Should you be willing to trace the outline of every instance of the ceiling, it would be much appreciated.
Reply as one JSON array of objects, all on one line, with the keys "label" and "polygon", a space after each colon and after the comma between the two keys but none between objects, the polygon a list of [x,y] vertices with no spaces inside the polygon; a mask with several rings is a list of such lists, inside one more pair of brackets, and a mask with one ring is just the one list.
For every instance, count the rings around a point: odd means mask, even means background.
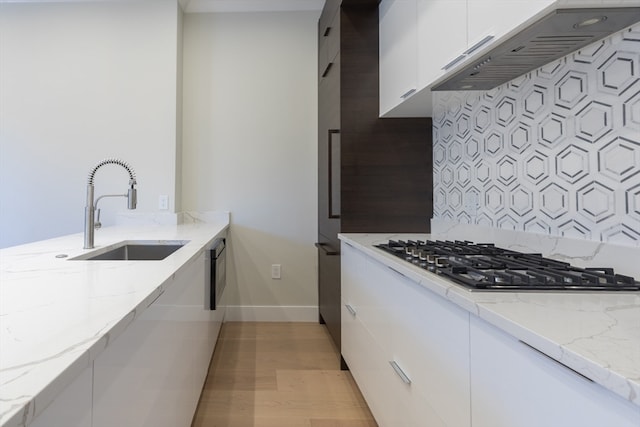
[{"label": "ceiling", "polygon": [[[213,12],[256,12],[279,11],[318,11],[322,10],[325,0],[177,0],[180,4],[185,12],[190,13]],[[131,2],[149,1],[147,0],[0,0],[0,3],[60,3],[65,2],[69,3],[80,2],[110,1]]]}]

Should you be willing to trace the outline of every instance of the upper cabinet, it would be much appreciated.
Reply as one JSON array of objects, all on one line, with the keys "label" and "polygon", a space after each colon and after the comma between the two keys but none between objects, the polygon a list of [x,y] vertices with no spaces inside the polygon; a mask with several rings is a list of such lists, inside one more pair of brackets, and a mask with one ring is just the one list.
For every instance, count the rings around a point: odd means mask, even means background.
[{"label": "upper cabinet", "polygon": [[468,27],[468,42],[470,47],[488,37],[492,37],[492,41],[498,39],[506,34],[517,26],[525,22],[555,2],[554,0],[466,0],[467,5]]},{"label": "upper cabinet", "polygon": [[387,111],[397,106],[400,102],[414,93],[418,88],[418,51],[417,6],[417,0],[383,0],[379,6],[380,74],[380,111]]},{"label": "upper cabinet", "polygon": [[444,66],[454,60],[467,46],[467,35],[466,0],[418,0],[417,10],[418,28],[417,32],[420,48],[418,54],[419,83],[421,88],[426,87],[438,78],[444,74]]},{"label": "upper cabinet", "polygon": [[380,117],[432,117],[431,85],[436,81],[471,55],[480,52],[508,33],[549,9],[556,0],[382,0],[380,6]]},{"label": "upper cabinet", "polygon": [[331,20],[326,23],[321,21],[319,24],[319,32],[318,61],[318,75],[321,83],[325,77],[326,78],[334,65],[340,49],[340,24],[338,11],[336,10],[333,14]]}]

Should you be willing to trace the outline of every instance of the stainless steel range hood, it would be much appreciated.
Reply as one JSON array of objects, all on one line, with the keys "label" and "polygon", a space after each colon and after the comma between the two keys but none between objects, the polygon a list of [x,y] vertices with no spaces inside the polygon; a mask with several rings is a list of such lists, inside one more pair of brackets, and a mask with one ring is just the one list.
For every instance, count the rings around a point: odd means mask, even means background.
[{"label": "stainless steel range hood", "polygon": [[640,21],[640,7],[624,7],[620,8],[557,9],[545,16],[514,36],[496,45],[480,56],[470,59],[442,81],[436,83],[432,91],[471,90],[489,90],[605,37]]}]

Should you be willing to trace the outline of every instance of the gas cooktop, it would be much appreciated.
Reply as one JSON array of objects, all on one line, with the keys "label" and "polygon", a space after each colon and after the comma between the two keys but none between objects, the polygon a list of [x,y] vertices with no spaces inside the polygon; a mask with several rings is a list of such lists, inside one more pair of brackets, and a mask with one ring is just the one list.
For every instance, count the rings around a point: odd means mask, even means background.
[{"label": "gas cooktop", "polygon": [[415,265],[445,277],[472,290],[493,291],[640,291],[640,283],[632,277],[616,274],[612,268],[579,268],[563,262],[543,257],[536,253],[525,253],[499,248],[490,243],[475,243],[467,241],[397,241],[391,240],[387,243],[375,246],[380,249]]}]

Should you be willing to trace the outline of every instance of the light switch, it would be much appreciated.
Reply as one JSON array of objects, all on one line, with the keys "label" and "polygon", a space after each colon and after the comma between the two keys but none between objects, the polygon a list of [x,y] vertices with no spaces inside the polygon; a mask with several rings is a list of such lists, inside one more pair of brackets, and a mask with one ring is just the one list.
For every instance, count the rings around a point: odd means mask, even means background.
[{"label": "light switch", "polygon": [[271,275],[272,279],[281,279],[281,265],[279,264],[273,264],[271,267]]}]

